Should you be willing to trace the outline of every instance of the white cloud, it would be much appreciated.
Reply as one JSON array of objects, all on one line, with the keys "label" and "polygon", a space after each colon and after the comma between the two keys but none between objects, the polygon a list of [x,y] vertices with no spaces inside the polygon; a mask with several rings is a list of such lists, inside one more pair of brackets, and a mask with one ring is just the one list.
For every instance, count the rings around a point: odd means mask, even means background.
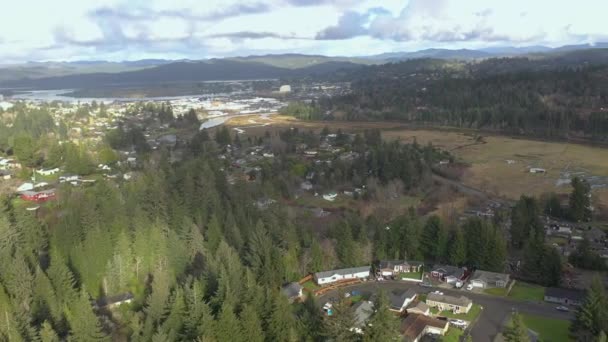
[{"label": "white cloud", "polygon": [[492,45],[530,45],[535,44],[558,45],[608,40],[608,28],[603,17],[608,11],[608,0],[579,0],[575,2],[563,0],[274,0],[108,0],[3,0],[11,2],[4,9],[0,27],[0,61],[43,60],[169,58],[192,58],[255,53],[288,52],[319,53],[337,55],[359,55],[398,50],[409,50],[432,47],[478,47]]}]

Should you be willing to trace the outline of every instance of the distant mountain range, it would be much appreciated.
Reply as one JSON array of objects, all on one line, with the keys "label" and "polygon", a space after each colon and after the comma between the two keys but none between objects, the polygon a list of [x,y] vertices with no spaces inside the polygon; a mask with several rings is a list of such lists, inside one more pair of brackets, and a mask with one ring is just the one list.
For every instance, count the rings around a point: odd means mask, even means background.
[{"label": "distant mountain range", "polygon": [[238,57],[195,61],[187,60],[171,60],[153,59],[117,62],[96,61],[54,62],[31,62],[15,65],[0,65],[0,88],[63,89],[170,82],[226,80],[241,80],[302,77],[332,73],[342,69],[351,69],[369,65],[425,58],[444,60],[474,61],[500,57],[524,56],[536,60],[549,59],[560,62],[553,65],[568,65],[568,63],[608,63],[607,54],[608,43],[600,43],[592,45],[572,45],[553,48],[542,46],[514,47],[493,47],[476,50],[464,49],[455,50],[445,49],[429,49],[412,52],[398,52],[359,57],[332,57],[317,55],[290,54]]}]

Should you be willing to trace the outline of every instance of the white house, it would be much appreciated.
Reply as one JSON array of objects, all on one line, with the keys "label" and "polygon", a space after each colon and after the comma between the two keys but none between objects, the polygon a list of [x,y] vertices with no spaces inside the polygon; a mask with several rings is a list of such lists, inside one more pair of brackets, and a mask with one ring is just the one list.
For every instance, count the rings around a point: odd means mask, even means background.
[{"label": "white house", "polygon": [[289,85],[281,85],[279,89],[279,92],[282,93],[286,93],[291,92],[291,86]]},{"label": "white house", "polygon": [[34,189],[34,185],[32,183],[26,182],[19,186],[16,190],[18,192],[30,191]]},{"label": "white house", "polygon": [[323,197],[325,200],[333,202],[337,197],[337,193],[335,192],[329,192],[331,193],[324,194]]},{"label": "white house", "polygon": [[332,283],[344,280],[357,279],[362,279],[370,277],[370,266],[361,266],[363,267],[358,267],[342,269],[320,272],[314,274],[314,278],[318,285],[323,285]]},{"label": "white house", "polygon": [[546,170],[542,168],[530,168],[529,172],[531,173],[542,174],[546,173]]},{"label": "white house", "polygon": [[37,173],[41,175],[46,176],[53,175],[59,172],[59,168],[55,168],[51,169],[44,169],[36,170],[36,174]]}]

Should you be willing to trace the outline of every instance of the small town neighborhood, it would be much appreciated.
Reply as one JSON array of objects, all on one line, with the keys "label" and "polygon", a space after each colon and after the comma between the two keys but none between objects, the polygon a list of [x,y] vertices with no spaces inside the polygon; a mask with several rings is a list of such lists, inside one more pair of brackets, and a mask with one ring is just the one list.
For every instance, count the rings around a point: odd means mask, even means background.
[{"label": "small town neighborhood", "polygon": [[[336,308],[344,303],[356,318],[349,329],[361,336],[367,331],[379,296],[386,295],[389,310],[399,321],[399,332],[405,341],[463,341],[467,339],[501,341],[502,333],[514,314],[521,312],[529,329],[530,340],[550,341],[551,325],[565,337],[577,307],[583,304],[589,282],[588,269],[602,269],[608,259],[608,240],[604,230],[592,222],[548,215],[536,211],[539,204],[527,205],[525,196],[517,202],[491,197],[476,201],[452,218],[455,229],[444,237],[443,254],[438,253],[440,225],[422,242],[427,227],[419,222],[399,225],[398,219],[418,217],[431,222],[434,217],[422,203],[413,201],[403,188],[416,174],[409,166],[423,155],[429,167],[420,166],[420,173],[449,169],[453,163],[450,154],[431,146],[386,144],[377,130],[356,133],[324,129],[305,131],[293,127],[250,135],[242,128],[204,126],[212,120],[230,115],[221,110],[250,110],[256,113],[270,105],[279,106],[275,101],[218,100],[201,102],[218,110],[201,113],[209,120],[200,125],[198,102],[181,100],[144,103],[114,103],[106,105],[56,104],[50,109],[39,103],[16,103],[31,112],[48,110],[55,126],[62,127],[62,134],[54,134],[45,152],[24,158],[23,147],[0,156],[0,188],[10,197],[12,205],[42,216],[57,205],[65,194],[94,188],[101,183],[124,189],[141,179],[144,168],[158,164],[159,154],[170,163],[179,163],[213,145],[210,154],[218,159],[216,176],[235,188],[258,188],[247,204],[261,212],[272,214],[278,208],[287,208],[317,233],[345,221],[351,212],[361,212],[372,203],[375,210],[367,213],[368,217],[378,216],[376,235],[385,237],[359,249],[361,255],[348,254],[354,244],[345,245],[340,256],[324,250],[336,248],[355,231],[338,231],[322,246],[321,257],[332,257],[331,262],[320,262],[314,270],[293,269],[287,278],[292,281],[311,271],[303,280],[286,283],[280,290],[296,311],[306,298],[314,298],[319,314],[330,322],[341,314]],[[136,300],[134,293],[124,291],[110,296],[101,296],[91,302],[99,312],[111,312]],[[421,176],[416,180],[430,186],[435,182],[453,182],[437,173],[425,178]],[[539,243],[533,246],[540,256],[528,255],[526,239],[532,231]],[[526,229],[518,238],[519,246],[510,246],[517,253],[507,253],[506,242],[513,244],[516,225]],[[515,214],[519,209],[533,211],[522,224]],[[259,191],[270,182],[278,182],[280,191]],[[550,285],[545,284],[543,269],[549,269],[555,276]],[[250,120],[264,129],[267,118],[265,114]],[[406,161],[395,167],[388,155],[397,155]],[[547,255],[555,257],[556,267],[545,266]],[[385,168],[391,168],[394,174],[381,182]],[[370,264],[359,261],[375,258],[380,252],[383,258]],[[531,270],[527,259],[536,259],[538,268]],[[459,237],[463,255],[456,253]],[[64,115],[69,115],[75,119],[65,123]],[[479,237],[482,245],[470,244]],[[358,239],[367,239],[360,229]],[[461,223],[472,228],[466,233]],[[584,265],[588,258],[596,264]],[[408,234],[418,234],[411,241]]]},{"label": "small town neighborhood", "polygon": [[[379,291],[385,291],[388,297],[391,312],[400,319],[400,330],[405,341],[433,341],[439,338],[451,338],[445,341],[460,341],[468,335],[476,324],[485,324],[483,317],[495,315],[492,307],[485,308],[473,298],[484,298],[483,302],[494,301],[499,305],[513,294],[531,285],[512,279],[509,274],[468,269],[450,265],[427,265],[423,262],[406,260],[381,260],[373,265],[316,272],[298,282],[286,284],[281,291],[292,302],[303,301],[305,296],[313,296],[319,298],[324,314],[330,317],[336,314],[333,309],[334,305],[343,300],[350,302],[357,322],[351,329],[360,334],[374,311],[374,301]],[[582,304],[585,295],[584,291],[562,288],[544,288],[540,297],[514,297],[512,305],[516,306],[518,302],[531,301],[549,316],[569,317],[571,310]],[[530,331],[530,336],[538,340],[538,332]],[[515,307],[509,307],[507,311],[516,311]],[[500,333],[496,341],[500,341]]]}]

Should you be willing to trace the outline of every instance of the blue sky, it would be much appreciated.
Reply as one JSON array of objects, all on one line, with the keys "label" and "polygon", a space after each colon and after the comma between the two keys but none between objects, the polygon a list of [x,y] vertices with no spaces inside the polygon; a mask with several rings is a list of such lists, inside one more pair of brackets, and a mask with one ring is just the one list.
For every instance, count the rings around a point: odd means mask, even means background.
[{"label": "blue sky", "polygon": [[559,45],[608,41],[608,24],[604,17],[608,11],[607,0],[303,0],[257,0],[249,1],[215,0],[3,0],[3,17],[0,21],[0,63],[53,60],[132,60],[148,58],[191,59],[273,53],[299,53],[333,55],[366,55],[397,51],[410,51],[428,48],[477,48],[495,46]]}]

